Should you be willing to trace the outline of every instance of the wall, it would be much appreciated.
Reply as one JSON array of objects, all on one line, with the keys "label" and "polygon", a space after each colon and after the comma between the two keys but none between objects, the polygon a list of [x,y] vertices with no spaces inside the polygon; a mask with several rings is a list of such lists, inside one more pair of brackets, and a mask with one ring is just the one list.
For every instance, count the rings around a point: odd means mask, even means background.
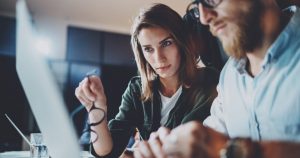
[{"label": "wall", "polygon": [[73,21],[69,19],[64,19],[51,17],[43,16],[33,16],[36,24],[37,29],[40,35],[44,37],[48,37],[52,44],[52,51],[48,54],[47,54],[50,59],[65,59],[67,51],[66,47],[67,43],[67,31],[68,26],[77,26],[77,27],[89,29],[103,31],[108,32],[112,32],[120,34],[128,35],[129,30],[128,29],[124,27],[105,25],[94,23],[82,21]]},{"label": "wall", "polygon": [[[46,55],[51,59],[60,59],[62,60],[66,58],[66,54],[67,48],[66,50],[67,36],[67,27],[70,26],[77,26],[77,27],[89,29],[110,32],[112,32],[120,34],[128,35],[130,30],[129,31],[128,26],[114,25],[104,24],[88,21],[78,20],[74,20],[67,18],[69,17],[64,18],[60,17],[53,17],[45,15],[38,15],[32,14],[35,24],[36,22],[36,27],[40,35],[48,38],[52,45],[52,51],[48,54]],[[11,11],[7,12],[9,11],[0,10],[0,16],[6,17],[15,18],[15,13]]]}]

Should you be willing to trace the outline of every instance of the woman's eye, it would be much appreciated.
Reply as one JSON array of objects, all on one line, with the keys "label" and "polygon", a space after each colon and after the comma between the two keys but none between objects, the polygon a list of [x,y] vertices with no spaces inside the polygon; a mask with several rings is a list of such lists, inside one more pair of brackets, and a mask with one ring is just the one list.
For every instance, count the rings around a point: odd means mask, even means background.
[{"label": "woman's eye", "polygon": [[168,46],[172,44],[172,41],[165,41],[162,43],[162,47],[164,47]]},{"label": "woman's eye", "polygon": [[144,52],[152,52],[153,50],[153,48],[147,47],[145,47],[144,50]]}]

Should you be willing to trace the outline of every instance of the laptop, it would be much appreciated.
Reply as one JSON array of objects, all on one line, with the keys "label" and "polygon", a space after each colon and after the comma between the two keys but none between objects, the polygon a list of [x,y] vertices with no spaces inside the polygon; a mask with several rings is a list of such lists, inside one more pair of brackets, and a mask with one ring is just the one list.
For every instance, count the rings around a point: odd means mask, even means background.
[{"label": "laptop", "polygon": [[32,22],[31,17],[27,8],[25,0],[18,0],[16,5],[17,31],[16,67],[18,75],[36,120],[49,151],[49,155],[54,158],[81,158],[81,152],[79,142],[72,122],[67,111],[63,98],[63,96],[46,60],[41,53],[36,49],[35,42],[36,31]]}]

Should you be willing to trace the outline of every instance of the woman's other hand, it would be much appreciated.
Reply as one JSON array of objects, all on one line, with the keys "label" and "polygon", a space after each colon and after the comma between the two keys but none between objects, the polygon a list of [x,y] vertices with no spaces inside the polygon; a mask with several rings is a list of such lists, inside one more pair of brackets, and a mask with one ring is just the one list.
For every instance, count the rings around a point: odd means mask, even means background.
[{"label": "woman's other hand", "polygon": [[77,98],[81,103],[81,104],[85,106],[88,111],[92,106],[93,104],[94,103],[97,108],[100,108],[106,111],[107,111],[107,104],[106,106],[107,101],[106,96],[104,92],[104,88],[100,78],[98,76],[92,75],[94,76],[89,76],[84,78],[79,84],[75,91],[75,95]]},{"label": "woman's other hand", "polygon": [[170,130],[164,127],[160,127],[158,131],[156,132],[151,133],[150,137],[148,141],[142,141],[138,143],[136,150],[134,150],[134,157],[137,158],[166,158],[166,155],[164,154],[162,149],[163,143],[162,143],[167,136],[170,132]]}]

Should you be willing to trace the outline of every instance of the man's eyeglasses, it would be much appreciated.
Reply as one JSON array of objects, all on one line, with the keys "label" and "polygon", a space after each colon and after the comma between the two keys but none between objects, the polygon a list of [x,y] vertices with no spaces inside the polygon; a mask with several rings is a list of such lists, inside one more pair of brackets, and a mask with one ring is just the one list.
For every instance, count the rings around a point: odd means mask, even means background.
[{"label": "man's eyeglasses", "polygon": [[214,8],[218,6],[222,1],[223,0],[196,0],[192,2],[187,6],[187,8],[186,13],[191,15],[188,15],[195,21],[198,23],[200,23],[199,18],[200,18],[200,14],[198,6],[200,2],[204,7],[210,8]]},{"label": "man's eyeglasses", "polygon": [[191,3],[187,6],[186,12],[186,16],[190,16],[188,17],[192,19],[191,20],[198,22],[197,23],[201,21],[199,21],[200,15],[198,7],[198,3],[196,3],[195,1]]},{"label": "man's eyeglasses", "polygon": [[200,3],[205,7],[210,8],[214,8],[218,6],[222,1],[223,0],[195,0],[194,2],[198,4]]}]

